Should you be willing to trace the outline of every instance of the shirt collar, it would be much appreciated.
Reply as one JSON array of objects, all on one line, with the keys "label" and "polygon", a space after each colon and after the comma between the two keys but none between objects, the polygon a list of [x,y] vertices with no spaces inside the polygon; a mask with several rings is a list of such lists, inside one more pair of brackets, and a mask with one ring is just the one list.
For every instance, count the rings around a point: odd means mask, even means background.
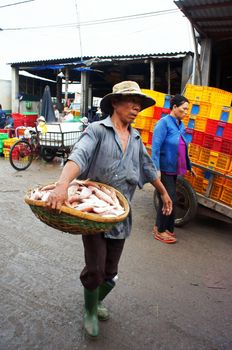
[{"label": "shirt collar", "polygon": [[[100,124],[104,125],[104,126],[113,128],[114,130],[114,126],[113,124],[110,116],[108,116],[108,117],[101,121],[100,120]],[[139,134],[138,130],[135,129],[131,127],[131,126],[130,124],[129,128],[131,136],[132,137],[136,138],[140,138],[140,134]]]}]

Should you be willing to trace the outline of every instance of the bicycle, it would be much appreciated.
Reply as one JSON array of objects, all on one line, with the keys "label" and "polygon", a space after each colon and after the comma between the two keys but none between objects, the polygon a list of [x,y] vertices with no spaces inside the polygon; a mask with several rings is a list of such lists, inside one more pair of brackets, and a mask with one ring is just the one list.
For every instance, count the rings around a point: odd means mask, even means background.
[{"label": "bicycle", "polygon": [[47,124],[49,130],[44,134],[37,129],[25,129],[23,138],[15,143],[11,148],[9,157],[10,163],[14,169],[19,170],[17,171],[25,170],[32,164],[33,159],[37,159],[41,157],[44,160],[48,162],[52,161],[56,156],[63,158],[62,164],[64,164],[70,153],[74,145],[77,141],[83,131],[83,124],[75,126],[75,122],[72,126],[71,131],[69,126],[58,123],[52,124]]},{"label": "bicycle", "polygon": [[19,171],[26,170],[31,164],[33,160],[42,157],[45,161],[49,162],[53,160],[56,155],[56,150],[42,147],[40,145],[39,138],[39,134],[35,130],[25,129],[27,131],[24,135],[21,140],[17,141],[10,149],[9,160],[13,168]]}]

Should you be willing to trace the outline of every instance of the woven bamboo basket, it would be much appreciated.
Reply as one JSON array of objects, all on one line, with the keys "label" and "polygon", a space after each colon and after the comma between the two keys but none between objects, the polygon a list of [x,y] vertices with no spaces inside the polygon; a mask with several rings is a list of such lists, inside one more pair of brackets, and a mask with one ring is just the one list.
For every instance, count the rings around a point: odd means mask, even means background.
[{"label": "woven bamboo basket", "polygon": [[52,209],[46,207],[45,202],[40,200],[36,200],[30,199],[31,189],[27,191],[24,200],[30,207],[35,216],[47,225],[59,230],[63,232],[67,232],[73,234],[96,234],[109,231],[118,223],[124,221],[128,215],[130,210],[129,205],[125,197],[117,190],[108,185],[97,182],[94,182],[99,185],[104,185],[104,187],[114,190],[121,205],[125,211],[123,214],[116,217],[101,217],[100,215],[92,213],[88,213],[73,209],[66,206],[62,206],[60,211]]}]

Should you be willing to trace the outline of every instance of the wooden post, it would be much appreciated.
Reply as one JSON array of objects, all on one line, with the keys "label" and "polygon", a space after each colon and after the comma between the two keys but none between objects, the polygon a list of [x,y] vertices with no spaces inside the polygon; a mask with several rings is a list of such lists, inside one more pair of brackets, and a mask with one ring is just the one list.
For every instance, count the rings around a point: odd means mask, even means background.
[{"label": "wooden post", "polygon": [[212,50],[212,44],[211,39],[205,38],[207,39],[202,39],[201,44],[201,49],[200,58],[202,77],[202,84],[203,86],[207,86],[209,85],[210,67],[211,58]]},{"label": "wooden post", "polygon": [[67,106],[68,94],[68,87],[69,75],[69,71],[67,67],[65,70],[65,103]]},{"label": "wooden post", "polygon": [[88,102],[89,84],[89,72],[87,71],[81,71],[81,98],[80,111],[80,115],[83,117],[88,117]]},{"label": "wooden post", "polygon": [[150,89],[153,90],[155,89],[155,67],[154,62],[151,58],[150,63]]},{"label": "wooden post", "polygon": [[170,61],[168,61],[167,72],[168,87],[168,94],[170,95],[171,86],[170,71]]}]

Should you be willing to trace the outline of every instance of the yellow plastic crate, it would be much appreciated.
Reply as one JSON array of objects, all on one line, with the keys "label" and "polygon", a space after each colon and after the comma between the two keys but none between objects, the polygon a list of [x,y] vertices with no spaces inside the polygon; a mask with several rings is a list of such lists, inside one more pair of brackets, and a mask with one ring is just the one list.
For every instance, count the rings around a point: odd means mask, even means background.
[{"label": "yellow plastic crate", "polygon": [[220,200],[220,198],[222,191],[223,188],[222,185],[221,185],[214,183],[212,186],[210,193],[210,198],[214,199],[215,200]]},{"label": "yellow plastic crate", "polygon": [[185,94],[184,92],[185,97],[191,100],[198,101],[200,101],[202,96],[203,88],[202,86],[187,84],[186,87]]},{"label": "yellow plastic crate", "polygon": [[190,115],[186,115],[183,119],[182,121],[187,129],[188,126],[189,120],[190,119]]},{"label": "yellow plastic crate", "polygon": [[158,107],[163,107],[165,102],[165,98],[166,94],[156,91],[147,89],[141,89],[142,92],[151,97],[154,99],[155,99],[156,103],[155,106]]},{"label": "yellow plastic crate", "polygon": [[196,118],[195,123],[195,128],[193,128],[197,131],[205,132],[207,120],[207,118],[203,117],[198,115]]},{"label": "yellow plastic crate", "polygon": [[[210,114],[209,118],[212,119],[216,120],[220,120],[221,115],[223,111],[228,112],[229,112],[230,107],[229,109],[229,107],[225,107],[220,105],[212,104],[210,112]],[[228,119],[227,123],[229,121]]]},{"label": "yellow plastic crate", "polygon": [[137,116],[135,120],[135,128],[137,128],[143,130],[148,130],[149,132],[151,124],[153,119],[142,116]]},{"label": "yellow plastic crate", "polygon": [[214,177],[213,184],[221,185],[220,186],[224,185],[225,181],[225,178],[221,176],[217,175]]},{"label": "yellow plastic crate", "polygon": [[194,190],[199,193],[203,194],[205,191],[203,184],[204,180],[204,177],[202,176],[197,176],[194,181],[192,187],[193,185]]},{"label": "yellow plastic crate", "polygon": [[217,152],[214,153],[218,153],[218,155],[216,163],[215,170],[222,173],[226,173],[229,169],[232,157],[229,155]]},{"label": "yellow plastic crate", "polygon": [[210,165],[209,164],[210,154],[210,149],[208,149],[201,147],[199,157],[199,164],[206,166]]},{"label": "yellow plastic crate", "polygon": [[220,201],[221,201],[230,206],[232,206],[232,188],[231,188],[224,186],[223,185],[223,189],[220,197]]},{"label": "yellow plastic crate", "polygon": [[199,158],[201,150],[202,147],[198,145],[190,143],[189,146],[189,155],[190,159],[194,162],[197,162]]},{"label": "yellow plastic crate", "polygon": [[16,138],[11,138],[4,140],[3,144],[5,148],[10,148],[13,144],[19,140],[19,138],[18,138],[14,137]]},{"label": "yellow plastic crate", "polygon": [[184,177],[192,186],[193,184],[195,179],[194,178],[190,173],[191,172],[187,172]]},{"label": "yellow plastic crate", "polygon": [[201,101],[200,104],[200,109],[199,114],[203,117],[208,118],[210,114],[211,107],[211,103],[209,103]]},{"label": "yellow plastic crate", "polygon": [[140,135],[143,143],[148,143],[149,135],[149,131],[142,130]]}]

